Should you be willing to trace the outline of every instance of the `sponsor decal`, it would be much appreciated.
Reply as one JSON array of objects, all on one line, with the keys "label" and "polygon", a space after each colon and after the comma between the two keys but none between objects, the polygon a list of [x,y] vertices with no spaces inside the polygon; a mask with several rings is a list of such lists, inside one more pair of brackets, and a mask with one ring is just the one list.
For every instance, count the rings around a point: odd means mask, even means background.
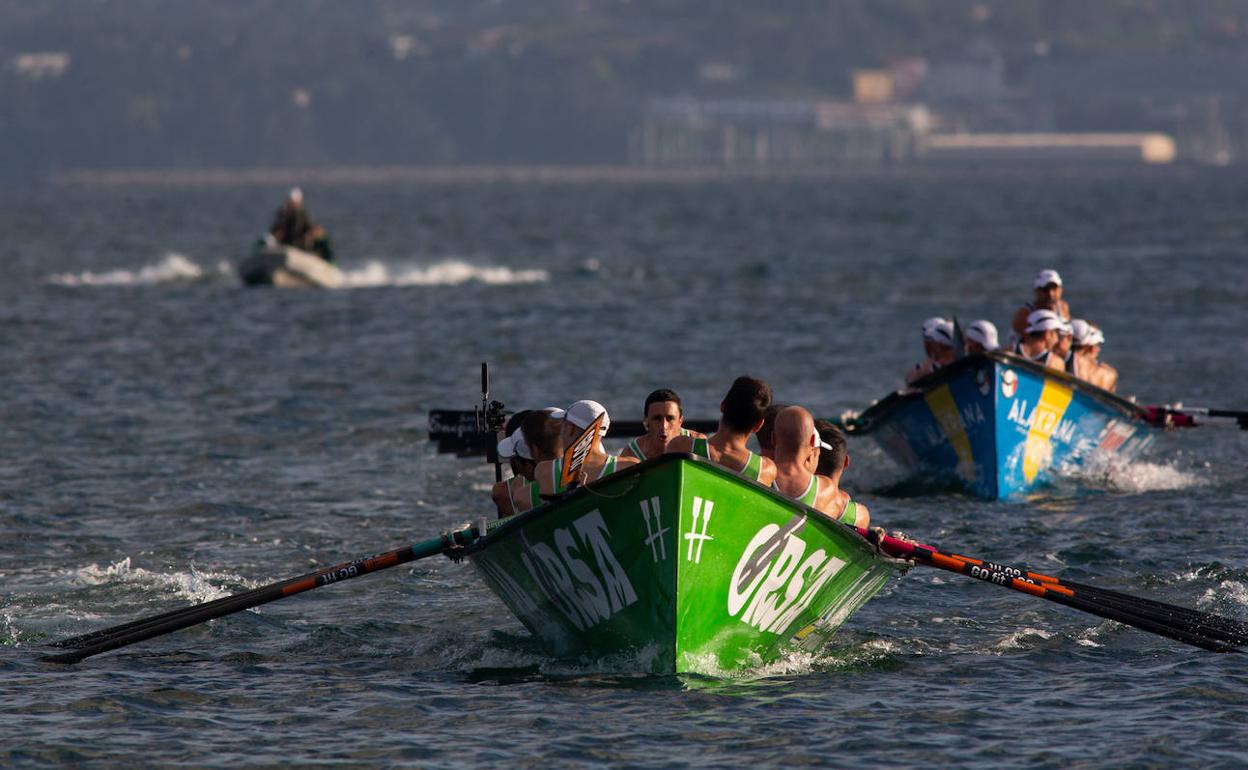
[{"label": "sponsor decal", "polygon": [[1013,402],[1007,416],[1009,421],[1030,432],[1034,430],[1040,434],[1056,438],[1067,443],[1072,442],[1077,426],[1075,422],[1063,418],[1065,408],[1060,413],[1051,408],[1039,405],[1029,411],[1029,402],[1025,399],[1019,399]]},{"label": "sponsor decal", "polygon": [[571,527],[555,529],[550,544],[544,542],[530,543],[522,532],[521,560],[548,600],[578,629],[586,630],[609,618],[637,601],[637,595],[627,575],[609,545],[610,533],[600,511],[595,509],[574,521]]},{"label": "sponsor decal", "polygon": [[570,488],[579,483],[581,468],[585,459],[599,442],[600,436],[600,428],[607,414],[603,413],[598,416],[572,444],[568,447],[563,456],[560,484],[564,488]]},{"label": "sponsor decal", "polygon": [[820,589],[845,566],[845,562],[819,548],[807,554],[808,544],[798,536],[807,519],[799,513],[783,526],[770,523],[757,531],[744,550],[734,570],[728,590],[727,604],[730,615],[763,632],[781,635],[807,609]]},{"label": "sponsor decal", "polygon": [[[695,565],[699,563],[704,543],[715,538],[706,534],[715,502],[694,496],[692,507],[692,519],[690,531],[685,533],[684,537],[688,543],[687,561],[693,561]],[[701,530],[697,527],[701,516]]]},{"label": "sponsor decal", "polygon": [[1011,369],[1003,369],[1000,376],[1001,380],[1001,392],[1003,397],[1008,399],[1013,397],[1016,393],[1018,382],[1018,378],[1016,372]]},{"label": "sponsor decal", "polygon": [[[671,529],[662,527],[660,498],[655,496],[647,500],[640,500],[640,507],[647,534],[644,544],[651,548],[654,564],[666,560],[665,541],[663,537]],[[653,516],[653,527],[650,521]]]},{"label": "sponsor decal", "polygon": [[975,374],[975,381],[979,391],[984,396],[988,396],[991,391],[992,385],[990,370],[985,368],[979,368]]},{"label": "sponsor decal", "polygon": [[1102,431],[1098,445],[1100,449],[1106,452],[1117,452],[1135,432],[1135,428],[1118,420],[1111,420]]}]

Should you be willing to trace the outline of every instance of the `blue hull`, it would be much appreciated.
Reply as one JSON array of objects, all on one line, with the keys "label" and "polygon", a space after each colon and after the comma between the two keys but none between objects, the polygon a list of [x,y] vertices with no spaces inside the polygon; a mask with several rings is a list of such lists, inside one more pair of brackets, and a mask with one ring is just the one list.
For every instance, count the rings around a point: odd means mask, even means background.
[{"label": "blue hull", "polygon": [[984,499],[1005,499],[1022,496],[1083,464],[1096,455],[1130,459],[1150,445],[1159,430],[1144,420],[1144,410],[1117,396],[1060,372],[1054,372],[1007,353],[970,356],[919,381],[913,390],[894,393],[862,413],[856,433],[871,433],[894,460],[924,479],[956,485]]}]

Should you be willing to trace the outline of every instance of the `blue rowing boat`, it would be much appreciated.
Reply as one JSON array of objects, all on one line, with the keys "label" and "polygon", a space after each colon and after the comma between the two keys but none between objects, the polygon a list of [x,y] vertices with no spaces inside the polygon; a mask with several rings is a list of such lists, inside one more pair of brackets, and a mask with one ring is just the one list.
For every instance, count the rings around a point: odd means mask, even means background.
[{"label": "blue rowing boat", "polygon": [[1148,410],[1063,372],[1055,371],[1009,353],[995,352],[966,357],[873,404],[846,428],[854,435],[872,434],[892,458],[925,481],[953,485],[983,499],[1015,499],[1076,470],[1095,457],[1130,460],[1151,444],[1160,428],[1147,420]]}]

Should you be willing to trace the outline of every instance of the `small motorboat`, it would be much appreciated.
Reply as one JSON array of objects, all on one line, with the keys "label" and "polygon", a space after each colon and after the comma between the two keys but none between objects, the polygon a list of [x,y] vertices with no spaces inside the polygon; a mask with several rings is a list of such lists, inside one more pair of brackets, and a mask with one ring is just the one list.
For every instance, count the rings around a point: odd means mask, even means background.
[{"label": "small motorboat", "polygon": [[341,270],[331,262],[314,253],[291,246],[280,244],[270,238],[259,242],[253,252],[238,263],[237,271],[243,283],[250,286],[269,285],[281,288],[341,288],[346,282]]}]

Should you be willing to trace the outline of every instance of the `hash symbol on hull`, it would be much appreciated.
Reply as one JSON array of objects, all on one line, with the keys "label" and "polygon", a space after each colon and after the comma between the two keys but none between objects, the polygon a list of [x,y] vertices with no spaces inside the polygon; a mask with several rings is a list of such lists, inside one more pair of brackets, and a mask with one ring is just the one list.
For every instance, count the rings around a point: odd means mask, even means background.
[{"label": "hash symbol on hull", "polygon": [[[662,527],[661,516],[660,498],[655,496],[647,500],[641,500],[640,504],[643,520],[646,526],[647,536],[644,543],[651,548],[654,563],[666,560],[665,541],[663,537],[671,529]],[[653,513],[654,526],[651,526],[651,513]]]},{"label": "hash symbol on hull", "polygon": [[[701,552],[705,542],[715,538],[706,534],[714,505],[713,501],[703,499],[695,496],[693,500],[691,529],[684,536],[688,542],[687,561],[692,561],[696,564],[700,563]],[[698,525],[700,516],[702,519],[702,526],[699,532]]]}]

